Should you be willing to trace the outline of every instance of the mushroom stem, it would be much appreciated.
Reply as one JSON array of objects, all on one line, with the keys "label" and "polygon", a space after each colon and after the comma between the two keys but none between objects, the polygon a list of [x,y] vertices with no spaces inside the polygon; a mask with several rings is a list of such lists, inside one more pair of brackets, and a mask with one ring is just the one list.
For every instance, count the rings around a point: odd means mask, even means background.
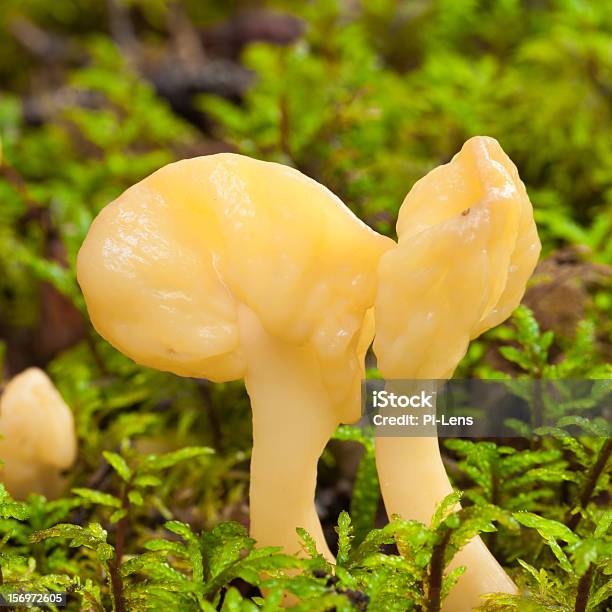
[{"label": "mushroom stem", "polygon": [[[406,519],[413,519],[429,524],[436,506],[452,489],[443,465],[436,437],[376,437],[376,460],[382,494],[388,515],[398,514]],[[515,593],[517,588],[478,536],[456,554],[450,565],[450,569],[464,565],[467,569],[460,578],[457,587],[451,590],[443,605],[443,609],[452,612],[468,612],[482,604],[481,594],[497,592]]]},{"label": "mushroom stem", "polygon": [[314,503],[318,460],[325,446],[338,424],[321,379],[321,371],[313,348],[308,344],[300,346],[292,345],[272,336],[265,331],[256,315],[247,307],[239,306],[239,324],[243,350],[247,365],[245,384],[251,400],[253,416],[253,448],[251,462],[250,506],[251,534],[261,546],[282,546],[288,554],[301,550],[296,528],[304,527],[313,538],[319,552],[332,562],[333,557],[326,543]]},{"label": "mushroom stem", "polygon": [[444,497],[452,492],[452,487],[446,475],[439,451],[437,437],[377,437],[375,441],[376,447],[376,460],[381,489],[388,515],[398,514],[406,519],[417,520],[428,525],[437,505]]}]

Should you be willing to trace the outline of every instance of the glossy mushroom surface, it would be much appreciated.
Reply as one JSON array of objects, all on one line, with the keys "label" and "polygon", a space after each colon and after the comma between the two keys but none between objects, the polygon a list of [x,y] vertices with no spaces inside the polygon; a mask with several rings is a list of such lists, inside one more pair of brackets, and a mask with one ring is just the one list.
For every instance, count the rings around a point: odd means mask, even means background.
[{"label": "glossy mushroom surface", "polygon": [[30,368],[10,379],[0,397],[0,460],[4,463],[0,468],[0,480],[12,496],[18,499],[24,499],[31,493],[38,493],[50,498],[58,497],[64,492],[65,482],[61,473],[73,464],[77,450],[73,414],[45,372],[37,368]]},{"label": "glossy mushroom surface", "polygon": [[[435,169],[415,184],[403,202],[397,224],[398,246],[382,255],[379,267],[379,285],[375,308],[376,334],[373,346],[381,373],[386,379],[435,380],[450,378],[467,350],[470,340],[507,318],[519,303],[539,256],[540,246],[530,201],[514,165],[493,138],[477,137],[469,140],[451,162]],[[398,514],[407,519],[416,519],[428,524],[436,506],[452,489],[441,459],[437,438],[381,437],[376,440],[377,466],[385,505],[389,515]],[[467,570],[446,600],[444,608],[450,612],[466,612],[481,604],[480,595],[491,592],[514,592],[515,586],[479,538],[475,538],[457,554],[450,567],[465,565]]]},{"label": "glossy mushroom surface", "polygon": [[244,379],[252,404],[254,438],[250,486],[251,532],[261,545],[280,545],[293,554],[299,547],[295,527],[305,527],[313,535],[321,552],[331,559],[314,506],[317,460],[338,423],[357,420],[364,355],[373,337],[373,309],[379,256],[395,243],[369,229],[329,190],[294,169],[233,154],[220,154],[181,161],[164,167],[131,188],[102,210],[93,224],[78,256],[78,277],[94,327],[110,343],[140,364],[182,375],[220,381]]}]

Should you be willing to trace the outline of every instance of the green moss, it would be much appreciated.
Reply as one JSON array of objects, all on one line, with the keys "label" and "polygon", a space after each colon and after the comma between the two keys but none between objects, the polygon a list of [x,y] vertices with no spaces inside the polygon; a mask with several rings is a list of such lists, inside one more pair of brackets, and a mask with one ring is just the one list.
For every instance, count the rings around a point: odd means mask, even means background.
[{"label": "green moss", "polygon": [[[42,363],[75,413],[80,453],[64,498],[50,502],[38,496],[16,503],[0,488],[0,593],[15,590],[70,590],[69,610],[278,610],[285,590],[297,596],[296,610],[434,610],[460,575],[441,572],[459,547],[478,532],[524,590],[521,596],[491,596],[487,610],[605,610],[610,596],[611,539],[609,439],[579,417],[559,421],[532,449],[510,441],[449,441],[444,451],[465,509],[450,513],[455,496],[442,505],[432,526],[398,520],[376,529],[380,502],[371,437],[360,429],[340,427],[335,439],[363,446],[347,509],[337,517],[338,566],[329,566],[303,531],[303,559],[256,547],[245,531],[251,432],[248,400],[241,383],[215,385],[147,370],[130,362],[98,337],[88,323],[74,271],[75,256],[93,218],[106,203],[159,166],[179,158],[230,146],[242,153],[293,165],[331,188],[372,227],[392,236],[397,210],[412,184],[436,165],[448,161],[470,135],[495,136],[516,163],[533,202],[545,256],[556,262],[536,276],[529,291],[566,284],[571,299],[558,298],[558,326],[538,304],[537,292],[504,324],[473,343],[457,375],[504,378],[610,378],[612,238],[612,53],[612,13],[605,3],[563,0],[540,2],[455,0],[273,1],[266,5],[300,15],[309,27],[294,45],[248,44],[239,58],[256,76],[240,103],[209,94],[194,97],[194,106],[206,113],[210,124],[205,134],[172,109],[109,34],[104,3],[89,1],[6,0],[0,7],[0,144],[0,361],[3,375],[34,363]],[[132,19],[150,62],[167,48],[170,2],[130,0]],[[28,20],[67,45],[51,71],[44,60],[25,53],[13,33],[16,18]],[[195,26],[208,28],[251,2],[179,2]],[[53,75],[67,94],[39,126],[23,120],[22,104],[52,99],[59,87]],[[567,428],[592,427],[587,436],[569,437]],[[340,478],[338,466],[329,461],[327,479]]]}]

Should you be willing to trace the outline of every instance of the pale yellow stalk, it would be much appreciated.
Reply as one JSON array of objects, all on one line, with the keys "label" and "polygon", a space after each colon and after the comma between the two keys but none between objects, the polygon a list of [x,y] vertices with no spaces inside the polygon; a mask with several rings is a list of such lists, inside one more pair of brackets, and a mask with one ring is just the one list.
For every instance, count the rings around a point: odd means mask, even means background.
[{"label": "pale yellow stalk", "polygon": [[[505,319],[518,304],[537,261],[540,247],[530,202],[515,167],[496,141],[490,138],[479,137],[469,140],[450,163],[437,168],[415,184],[402,205],[397,224],[398,246],[382,255],[379,267],[379,288],[375,305],[376,333],[374,348],[381,373],[387,379],[442,379],[450,377],[466,351],[470,340]],[[387,513],[429,523],[435,507],[452,489],[442,463],[436,438],[397,438],[381,437],[376,440],[377,465]],[[464,564],[468,569],[443,605],[448,612],[467,612],[482,603],[480,595],[491,592],[514,592],[515,586],[480,540],[476,538],[458,553],[451,567]]]}]

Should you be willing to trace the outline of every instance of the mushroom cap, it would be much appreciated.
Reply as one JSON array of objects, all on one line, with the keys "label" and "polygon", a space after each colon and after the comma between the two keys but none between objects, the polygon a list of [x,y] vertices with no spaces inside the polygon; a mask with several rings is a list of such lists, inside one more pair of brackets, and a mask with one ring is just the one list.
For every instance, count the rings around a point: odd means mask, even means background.
[{"label": "mushroom cap", "polygon": [[374,347],[381,373],[389,378],[442,379],[449,378],[466,351],[470,340],[506,319],[519,303],[539,255],[540,246],[530,201],[515,166],[494,138],[474,137],[466,142],[459,153],[448,163],[433,170],[415,184],[403,202],[397,222],[398,246],[382,255],[379,266],[379,288],[375,306],[376,328]]},{"label": "mushroom cap", "polygon": [[4,481],[11,492],[19,491],[18,496],[23,498],[22,491],[48,493],[44,486],[46,480],[61,470],[68,468],[74,462],[76,455],[76,439],[72,412],[46,374],[38,368],[29,368],[10,380],[0,397],[0,458],[7,466],[0,473],[0,480]]},{"label": "mushroom cap", "polygon": [[320,357],[323,371],[341,369],[352,380],[362,374],[358,356],[364,345],[363,330],[372,336],[372,324],[364,325],[365,312],[373,306],[377,280],[376,271],[379,255],[395,243],[369,229],[328,189],[290,167],[226,153],[179,161],[162,168],[128,190],[101,211],[93,223],[78,256],[77,273],[93,325],[111,344],[140,364],[186,376],[205,377],[217,382],[243,378],[246,366],[241,348],[237,311],[242,302],[255,312],[268,334],[297,345],[311,342]]}]

